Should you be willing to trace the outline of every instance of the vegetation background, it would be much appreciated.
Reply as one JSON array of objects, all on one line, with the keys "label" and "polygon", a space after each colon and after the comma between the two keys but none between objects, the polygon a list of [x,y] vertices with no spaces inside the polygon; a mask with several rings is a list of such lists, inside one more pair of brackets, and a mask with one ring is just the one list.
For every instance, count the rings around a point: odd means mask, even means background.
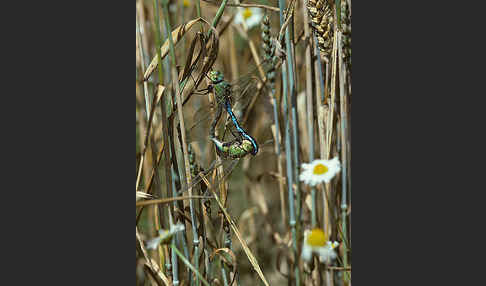
[{"label": "vegetation background", "polygon": [[[351,74],[351,1],[297,0],[293,1],[241,1],[157,0],[136,0],[136,189],[137,193],[136,262],[137,285],[307,285],[351,285],[351,150],[350,146]],[[260,81],[252,81],[251,104],[237,114],[243,126],[259,143],[261,149],[256,156],[247,156],[211,169],[218,158],[207,137],[210,121],[198,124],[202,114],[212,115],[213,94],[195,96],[194,91],[207,88],[205,75],[209,69],[220,70],[229,82],[247,83],[249,78],[257,77]],[[304,263],[300,257],[304,231],[316,227],[324,229],[330,240],[340,242],[337,259],[328,265],[319,263],[317,256],[311,263]],[[335,157],[340,159],[343,171],[330,182],[312,188],[300,182],[298,178],[301,164],[318,158],[329,159]],[[146,242],[158,235],[160,229],[168,230],[175,223],[183,223],[186,229],[154,250],[147,250]],[[249,22],[237,23],[238,13],[251,18],[261,15],[257,26]],[[263,59],[272,57],[276,59],[271,66],[260,65]],[[263,35],[264,16],[268,16],[268,33]],[[218,134],[224,133],[224,124],[219,124]]]}]

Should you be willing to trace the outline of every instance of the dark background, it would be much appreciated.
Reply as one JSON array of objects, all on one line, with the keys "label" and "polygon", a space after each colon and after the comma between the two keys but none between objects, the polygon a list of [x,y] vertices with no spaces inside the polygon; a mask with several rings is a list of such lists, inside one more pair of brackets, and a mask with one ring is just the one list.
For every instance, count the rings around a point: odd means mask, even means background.
[{"label": "dark background", "polygon": [[[353,282],[359,285],[438,285],[443,284],[468,285],[481,274],[482,242],[480,235],[483,224],[483,148],[483,78],[482,9],[468,2],[422,1],[353,1],[353,108],[352,113],[353,167]],[[5,265],[15,271],[4,277],[22,285],[25,280],[46,281],[50,284],[113,285],[116,279],[122,285],[134,283],[133,187],[134,105],[133,91],[134,69],[135,4],[128,1],[105,2],[76,1],[60,3],[18,3],[19,7],[4,7],[12,19],[4,21],[5,88],[3,107],[4,115],[5,189],[4,210]]]}]

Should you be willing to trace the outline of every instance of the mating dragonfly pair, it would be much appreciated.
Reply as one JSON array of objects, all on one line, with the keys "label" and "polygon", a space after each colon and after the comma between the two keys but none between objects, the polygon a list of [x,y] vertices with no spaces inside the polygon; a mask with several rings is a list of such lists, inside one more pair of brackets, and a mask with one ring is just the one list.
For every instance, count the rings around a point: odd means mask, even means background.
[{"label": "mating dragonfly pair", "polygon": [[[199,166],[194,170],[191,186],[192,188],[201,182],[202,176],[206,177],[211,171],[220,166],[223,166],[223,176],[214,182],[213,187],[218,185],[230,175],[240,160],[249,154],[256,156],[263,147],[273,144],[273,140],[267,140],[259,146],[256,140],[241,126],[240,122],[245,123],[249,113],[259,94],[265,94],[271,87],[268,81],[268,76],[262,80],[256,75],[259,68],[268,71],[272,65],[274,65],[273,61],[265,59],[256,66],[250,67],[248,72],[237,80],[231,83],[225,80],[222,72],[214,70],[207,73],[207,77],[210,81],[207,87],[201,90],[194,91],[193,94],[200,95],[206,95],[211,92],[215,95],[215,113],[210,112],[209,106],[199,107],[192,117],[193,126],[188,129],[186,134],[189,144],[204,141],[213,143],[219,158],[215,160],[206,168]],[[226,122],[224,131],[219,133],[218,136],[223,136],[221,141],[216,135],[216,128],[223,114],[224,110],[228,116],[228,122]],[[228,140],[224,137],[227,133],[232,135],[233,138]],[[193,153],[192,157],[195,158]]]},{"label": "mating dragonfly pair", "polygon": [[[203,137],[213,142],[219,157],[224,160],[227,159],[233,160],[242,158],[249,154],[256,155],[259,150],[259,146],[257,142],[241,125],[237,117],[233,111],[233,106],[238,106],[238,111],[244,112],[245,109],[250,109],[251,103],[255,101],[259,93],[266,89],[266,80],[262,81],[254,75],[259,67],[254,67],[248,74],[231,83],[225,80],[222,72],[215,70],[208,72],[207,77],[210,81],[207,88],[193,92],[194,94],[205,95],[211,92],[215,95],[215,113],[209,127],[209,139],[206,132]],[[204,107],[199,109],[193,117],[195,124],[190,128],[189,133],[190,141],[197,138],[202,139],[199,133],[204,129],[203,125],[208,124],[211,118],[211,113],[207,107]],[[234,137],[231,140],[224,142],[216,137],[216,127],[223,114],[223,110],[227,112],[229,119],[229,124],[226,124],[226,128],[223,134],[223,139],[227,130]],[[259,64],[265,68],[270,62],[265,60]]]},{"label": "mating dragonfly pair", "polygon": [[[231,99],[232,93],[231,84],[224,80],[223,74],[219,71],[211,71],[208,76],[212,83],[207,87],[208,92],[214,91],[215,96],[217,103],[217,107],[216,114],[210,128],[210,140],[214,143],[219,156],[225,159],[229,158],[234,159],[242,158],[248,154],[256,155],[258,152],[258,145],[255,139],[244,130],[239,123],[232,109]],[[228,142],[222,142],[218,140],[215,134],[215,128],[222,115],[223,109],[228,113],[234,128],[229,128],[232,134],[235,139]]]}]

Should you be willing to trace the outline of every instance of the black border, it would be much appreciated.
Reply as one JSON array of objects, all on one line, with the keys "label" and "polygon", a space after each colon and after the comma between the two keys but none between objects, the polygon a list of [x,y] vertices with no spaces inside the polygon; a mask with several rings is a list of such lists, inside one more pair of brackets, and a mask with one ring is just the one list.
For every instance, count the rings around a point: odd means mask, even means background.
[{"label": "black border", "polygon": [[[481,239],[474,231],[483,225],[481,213],[482,167],[477,168],[470,162],[481,162],[484,145],[481,139],[483,106],[478,100],[483,95],[482,72],[473,69],[482,66],[483,45],[474,41],[482,36],[481,11],[468,4],[422,1],[353,1],[352,40],[353,51],[352,147],[352,214],[353,282],[359,285],[435,284],[440,280],[466,286],[481,269],[471,258],[480,257]],[[28,48],[12,58],[21,60],[15,64],[14,79],[6,84],[14,87],[13,92],[5,94],[5,100],[19,100],[3,106],[15,111],[10,120],[24,122],[13,130],[14,158],[13,178],[6,177],[14,186],[5,190],[6,195],[15,195],[6,203],[20,201],[25,207],[15,204],[7,217],[17,219],[5,232],[19,265],[27,265],[28,272],[20,266],[24,278],[38,279],[49,276],[49,281],[72,281],[88,285],[104,280],[110,284],[130,284],[136,279],[133,270],[133,128],[133,120],[134,6],[132,2],[78,1],[48,8],[47,3],[14,8],[7,11],[27,11],[11,23],[27,22],[28,30],[6,39],[15,49]],[[18,137],[18,130],[25,130],[24,137]],[[18,255],[27,246],[27,255]]]}]

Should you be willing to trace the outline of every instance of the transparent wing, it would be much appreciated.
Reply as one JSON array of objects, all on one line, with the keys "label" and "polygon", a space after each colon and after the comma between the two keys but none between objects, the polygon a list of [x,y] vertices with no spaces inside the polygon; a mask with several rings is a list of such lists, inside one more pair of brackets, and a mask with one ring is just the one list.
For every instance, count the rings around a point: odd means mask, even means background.
[{"label": "transparent wing", "polygon": [[214,118],[213,117],[214,115],[209,106],[205,106],[200,108],[196,111],[192,117],[192,124],[188,125],[189,126],[188,131],[188,142],[195,142],[204,140],[207,138],[209,141],[209,132],[210,126]]},{"label": "transparent wing", "polygon": [[216,109],[212,109],[208,106],[199,108],[192,117],[192,123],[188,129],[188,142],[196,142],[209,141],[211,137],[211,128],[214,123],[215,119],[219,116],[215,129],[215,133],[219,126],[218,134],[223,134],[220,132],[225,132],[221,128],[222,124],[220,123],[225,121],[227,116],[221,106],[217,107]]},{"label": "transparent wing", "polygon": [[237,117],[240,121],[240,123],[246,121],[240,119],[246,118],[247,115],[243,116],[247,111],[248,108],[254,105],[258,97],[263,94],[267,94],[270,89],[267,78],[262,79],[258,70],[261,67],[263,71],[267,71],[272,63],[269,61],[265,60],[258,66],[253,66],[250,71],[246,75],[241,77],[236,81],[232,85],[232,95],[230,100],[231,102],[233,111]]},{"label": "transparent wing", "polygon": [[[232,160],[228,160],[216,159],[206,168],[201,168],[202,171],[195,175],[191,179],[191,183],[190,187],[195,189],[204,190],[205,194],[203,195],[210,195],[212,190],[217,190],[222,182],[226,181],[229,175],[231,175],[241,159]],[[256,156],[260,156],[264,151],[268,147],[272,147],[274,141],[270,139],[263,142],[260,146],[263,152],[259,152]],[[220,166],[223,166],[223,175],[221,179],[216,178],[212,180],[213,175],[213,171]],[[179,196],[183,194],[189,187],[185,187],[178,190],[177,195]],[[202,179],[205,178],[210,184],[210,189]],[[200,184],[205,187],[199,189],[198,186]]]},{"label": "transparent wing", "polygon": [[[253,65],[252,67],[248,68],[249,72],[239,78],[235,81],[231,83],[231,91],[230,102],[234,113],[239,123],[244,125],[244,115],[247,109],[256,99],[259,94],[264,94],[268,87],[265,80],[264,82],[260,77],[259,67],[265,71],[266,71],[272,63],[267,60],[263,60],[259,66]],[[206,105],[201,107],[191,115],[192,119],[191,124],[188,124],[188,142],[207,142],[210,137],[210,129],[214,119],[215,113],[214,107],[210,105]],[[218,123],[226,121],[226,129],[220,130],[218,134],[237,134],[233,124],[229,124],[230,120],[227,119],[227,113],[223,111]],[[217,102],[216,104],[220,106],[224,104],[224,102]],[[219,137],[224,141],[227,139]],[[233,136],[232,140],[237,136]]]},{"label": "transparent wing", "polygon": [[[191,183],[191,187],[193,188],[200,184],[206,184],[203,182],[203,178],[207,179],[211,186],[210,191],[215,190],[219,187],[220,183],[226,180],[233,171],[238,164],[239,160],[223,160],[217,159],[212,162],[208,168],[201,172],[196,176],[192,178]],[[214,170],[220,166],[223,166],[223,175],[222,179],[215,178],[215,179],[212,183],[211,176]],[[178,195],[180,195],[188,189],[188,187],[178,190]]]}]

